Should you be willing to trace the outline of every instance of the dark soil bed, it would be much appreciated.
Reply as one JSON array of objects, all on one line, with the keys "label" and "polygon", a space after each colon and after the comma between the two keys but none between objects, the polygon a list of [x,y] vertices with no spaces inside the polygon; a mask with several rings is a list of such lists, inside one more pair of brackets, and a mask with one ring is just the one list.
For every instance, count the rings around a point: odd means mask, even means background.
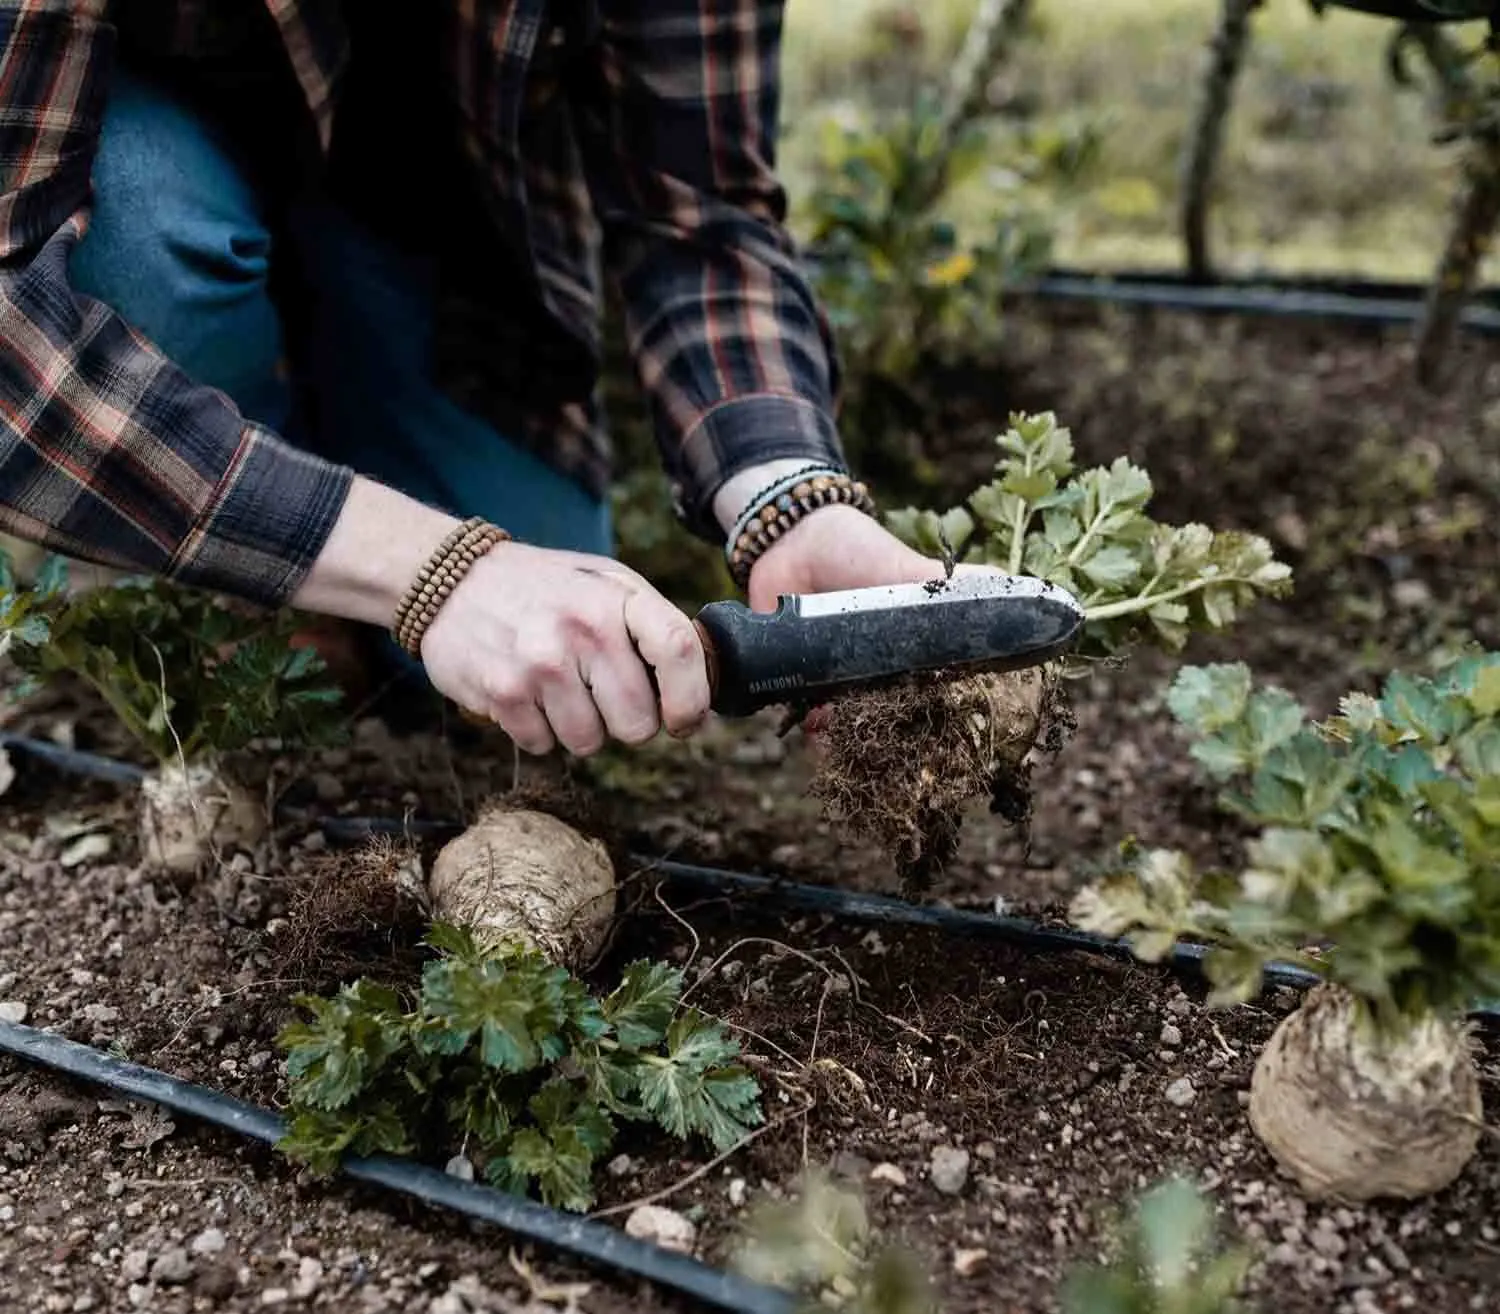
[{"label": "dark soil bed", "polygon": [[[1500,1151],[1491,1137],[1456,1187],[1419,1205],[1353,1209],[1308,1206],[1277,1172],[1247,1127],[1242,1105],[1254,1055],[1292,998],[1211,1014],[1163,973],[1081,957],[1033,957],[999,946],[669,896],[647,872],[630,874],[630,912],[601,974],[640,952],[675,956],[696,980],[695,1002],[732,1022],[765,1080],[771,1128],[729,1161],[662,1201],[698,1219],[701,1256],[721,1259],[746,1195],[790,1187],[805,1162],[830,1163],[868,1189],[875,1222],[927,1261],[950,1311],[1049,1312],[1062,1269],[1096,1254],[1104,1218],[1131,1194],[1172,1170],[1194,1174],[1263,1257],[1253,1281],[1263,1309],[1285,1314],[1491,1308],[1500,1285]],[[1242,659],[1326,712],[1340,693],[1468,639],[1500,646],[1500,367],[1491,348],[1466,349],[1457,384],[1441,401],[1414,392],[1401,343],[1313,326],[1034,308],[1014,315],[1014,346],[992,374],[966,379],[937,456],[940,481],[955,497],[989,469],[991,436],[1009,409],[1056,409],[1088,462],[1128,453],[1156,474],[1158,515],[1268,532],[1299,571],[1296,596],[1258,610],[1233,636],[1193,645],[1185,660]],[[525,1308],[530,1294],[508,1237],[366,1190],[309,1181],[271,1153],[0,1060],[0,1307],[16,1310],[453,1311]],[[463,815],[514,778],[510,749],[485,738],[400,737],[365,721],[350,748],[274,775],[310,818],[283,828],[274,851],[182,894],[140,879],[127,803],[116,790],[27,769],[7,797],[0,851],[0,1001],[26,1005],[26,1020],[269,1105],[283,1095],[272,1039],[299,985],[284,951],[286,899],[324,847],[310,819],[320,812]],[[1051,913],[1130,836],[1231,860],[1240,843],[1176,742],[1159,700],[1174,661],[1144,654],[1077,685],[1071,742],[1035,771],[1036,813],[1025,836],[978,808],[932,898],[969,906]],[[807,748],[766,720],[716,727],[696,743],[609,754],[573,774],[639,850],[857,888],[893,891],[895,875],[878,851],[825,825],[807,794]],[[703,1162],[650,1138],[630,1142],[603,1180],[604,1208],[670,1188]],[[589,1283],[576,1307],[591,1311],[682,1309],[659,1294],[520,1251],[544,1281]],[[92,705],[63,694],[28,706],[12,724],[108,751],[118,748]],[[939,1192],[927,1172],[934,1148],[968,1150],[968,1178],[957,1194]],[[61,860],[85,828],[112,836],[112,848],[71,866]],[[1500,1098],[1500,1047],[1483,1061],[1488,1113]],[[360,945],[372,973],[393,963],[379,933]],[[1165,1093],[1185,1077],[1191,1100]]]}]

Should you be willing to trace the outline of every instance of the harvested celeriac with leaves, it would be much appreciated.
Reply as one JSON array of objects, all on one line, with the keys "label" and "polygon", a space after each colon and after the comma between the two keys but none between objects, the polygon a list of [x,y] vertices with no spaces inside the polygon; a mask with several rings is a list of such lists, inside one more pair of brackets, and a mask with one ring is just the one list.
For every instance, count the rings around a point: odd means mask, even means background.
[{"label": "harvested celeriac with leaves", "polygon": [[1170,688],[1168,707],[1194,738],[1192,754],[1225,788],[1223,804],[1259,829],[1236,873],[1202,873],[1180,852],[1149,850],[1131,868],[1081,892],[1071,917],[1083,929],[1127,937],[1141,959],[1160,961],[1180,937],[1214,945],[1206,960],[1216,1006],[1245,1001],[1258,993],[1268,961],[1297,961],[1324,979],[1298,1010],[1283,1021],[1256,1063],[1249,1109],[1251,1124],[1274,1158],[1314,1198],[1415,1198],[1443,1189],[1460,1175],[1477,1148],[1481,1128],[1479,1092],[1466,1014],[1473,1002],[1500,994],[1500,654],[1475,653],[1450,664],[1431,678],[1393,673],[1378,698],[1351,693],[1334,718],[1312,723],[1288,692],[1256,686],[1242,663],[1186,668]]}]

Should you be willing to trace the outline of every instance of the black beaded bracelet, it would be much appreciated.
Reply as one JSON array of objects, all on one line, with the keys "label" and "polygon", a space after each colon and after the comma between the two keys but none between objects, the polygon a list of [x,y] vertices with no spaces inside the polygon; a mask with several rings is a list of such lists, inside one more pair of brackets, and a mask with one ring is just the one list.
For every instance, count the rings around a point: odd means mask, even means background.
[{"label": "black beaded bracelet", "polygon": [[838,504],[850,505],[870,516],[876,513],[876,505],[866,485],[841,472],[823,467],[811,467],[778,480],[753,498],[738,520],[726,544],[726,558],[731,576],[738,587],[744,590],[754,565],[769,547],[810,513],[824,506]]}]

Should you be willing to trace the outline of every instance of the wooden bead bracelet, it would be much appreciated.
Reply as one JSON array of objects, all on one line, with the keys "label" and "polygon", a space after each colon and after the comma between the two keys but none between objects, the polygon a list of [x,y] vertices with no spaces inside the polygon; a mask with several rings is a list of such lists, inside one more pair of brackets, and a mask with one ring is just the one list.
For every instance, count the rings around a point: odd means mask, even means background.
[{"label": "wooden bead bracelet", "polygon": [[448,597],[476,562],[496,545],[512,538],[507,532],[478,517],[472,517],[450,532],[417,574],[395,613],[391,628],[394,636],[408,654],[420,661],[422,639]]},{"label": "wooden bead bracelet", "polygon": [[726,547],[726,560],[732,577],[739,588],[746,588],[753,565],[770,546],[814,510],[833,504],[846,504],[873,516],[876,507],[866,485],[841,472],[820,467],[811,468],[783,478],[756,495],[733,529]]}]

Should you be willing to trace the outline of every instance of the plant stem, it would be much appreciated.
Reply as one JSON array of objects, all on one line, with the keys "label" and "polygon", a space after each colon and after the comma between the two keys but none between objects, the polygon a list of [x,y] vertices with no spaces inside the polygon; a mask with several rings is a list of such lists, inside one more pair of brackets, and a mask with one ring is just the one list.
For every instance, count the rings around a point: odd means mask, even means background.
[{"label": "plant stem", "polygon": [[1108,504],[1102,507],[1076,543],[1066,559],[1066,564],[1070,567],[1076,565],[1082,555],[1084,549],[1096,534],[1111,508]]},{"label": "plant stem", "polygon": [[1031,516],[1029,503],[1023,498],[1018,497],[1008,568],[1008,574],[1017,575],[1021,573],[1024,556],[1025,536]]},{"label": "plant stem", "polygon": [[1156,595],[1145,593],[1113,603],[1091,608],[1085,606],[1085,622],[1113,619],[1123,616],[1143,612],[1163,602],[1171,602],[1214,585],[1234,583],[1248,583],[1249,581],[1228,576],[1196,580]]},{"label": "plant stem", "polygon": [[102,698],[122,723],[123,727],[155,758],[161,759],[156,738],[130,705],[108,681],[94,674],[85,663],[70,664],[74,673],[82,677]]}]

